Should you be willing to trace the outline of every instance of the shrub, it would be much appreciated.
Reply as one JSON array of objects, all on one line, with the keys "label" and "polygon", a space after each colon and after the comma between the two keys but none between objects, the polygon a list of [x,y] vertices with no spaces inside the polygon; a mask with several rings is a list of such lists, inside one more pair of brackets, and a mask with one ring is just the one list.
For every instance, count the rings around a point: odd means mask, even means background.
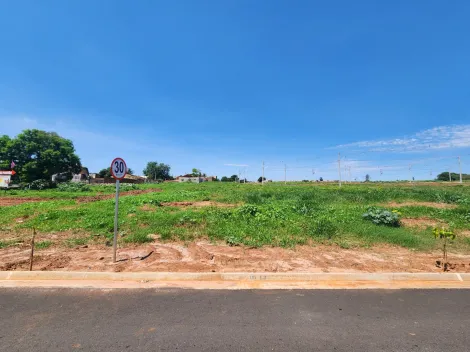
[{"label": "shrub", "polygon": [[33,190],[41,190],[51,188],[55,187],[54,186],[54,185],[51,181],[40,179],[38,180],[36,180],[28,184],[27,188]]},{"label": "shrub", "polygon": [[139,189],[138,185],[137,184],[129,183],[121,183],[120,185],[120,189],[124,191],[129,190],[135,190]]},{"label": "shrub", "polygon": [[84,183],[74,182],[66,182],[62,183],[58,183],[57,188],[59,191],[66,192],[84,192],[89,191],[91,190],[90,186]]},{"label": "shrub", "polygon": [[370,207],[367,211],[363,216],[364,219],[372,221],[375,225],[384,225],[394,227],[399,227],[400,225],[399,216],[399,212],[392,211],[392,212],[387,210],[373,207]]}]

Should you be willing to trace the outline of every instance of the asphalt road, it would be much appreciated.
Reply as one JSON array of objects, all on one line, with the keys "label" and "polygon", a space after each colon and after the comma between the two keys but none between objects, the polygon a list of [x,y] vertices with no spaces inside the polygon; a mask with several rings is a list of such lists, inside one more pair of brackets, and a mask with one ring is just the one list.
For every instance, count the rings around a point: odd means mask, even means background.
[{"label": "asphalt road", "polygon": [[271,291],[134,290],[44,289],[0,289],[0,351],[10,351],[200,351],[357,351],[366,352],[389,351],[470,351],[470,290],[349,290]]}]

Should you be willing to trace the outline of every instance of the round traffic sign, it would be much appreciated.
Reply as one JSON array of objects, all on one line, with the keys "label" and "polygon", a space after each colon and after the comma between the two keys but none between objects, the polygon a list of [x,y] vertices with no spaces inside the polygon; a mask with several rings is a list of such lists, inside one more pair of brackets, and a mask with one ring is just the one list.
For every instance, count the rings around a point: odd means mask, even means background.
[{"label": "round traffic sign", "polygon": [[116,158],[112,161],[111,166],[111,173],[113,177],[117,180],[121,180],[126,176],[127,172],[127,167],[125,161],[121,158]]}]

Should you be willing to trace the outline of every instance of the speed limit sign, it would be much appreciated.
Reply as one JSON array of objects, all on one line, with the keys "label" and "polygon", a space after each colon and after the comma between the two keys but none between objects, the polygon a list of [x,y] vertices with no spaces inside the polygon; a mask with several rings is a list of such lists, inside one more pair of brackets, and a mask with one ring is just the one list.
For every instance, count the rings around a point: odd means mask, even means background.
[{"label": "speed limit sign", "polygon": [[117,240],[118,234],[118,216],[119,200],[119,196],[120,180],[124,179],[127,173],[127,167],[125,161],[121,158],[115,158],[111,164],[111,172],[112,176],[116,179],[116,187],[115,206],[114,227],[113,250],[113,262],[116,263]]},{"label": "speed limit sign", "polygon": [[127,167],[125,161],[121,158],[116,158],[112,161],[111,168],[111,173],[113,177],[117,180],[123,180],[127,173]]}]

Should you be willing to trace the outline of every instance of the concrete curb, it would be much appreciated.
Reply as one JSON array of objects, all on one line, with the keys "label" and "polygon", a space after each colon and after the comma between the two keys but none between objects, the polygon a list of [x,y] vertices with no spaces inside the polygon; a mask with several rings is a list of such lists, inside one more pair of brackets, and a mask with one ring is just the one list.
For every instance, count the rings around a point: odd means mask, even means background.
[{"label": "concrete curb", "polygon": [[108,288],[149,288],[172,287],[210,289],[256,289],[329,288],[345,289],[350,288],[386,288],[390,289],[409,288],[470,288],[470,274],[446,273],[211,273],[133,272],[72,272],[48,271],[34,272],[16,271],[0,272],[0,287],[85,287]]}]

